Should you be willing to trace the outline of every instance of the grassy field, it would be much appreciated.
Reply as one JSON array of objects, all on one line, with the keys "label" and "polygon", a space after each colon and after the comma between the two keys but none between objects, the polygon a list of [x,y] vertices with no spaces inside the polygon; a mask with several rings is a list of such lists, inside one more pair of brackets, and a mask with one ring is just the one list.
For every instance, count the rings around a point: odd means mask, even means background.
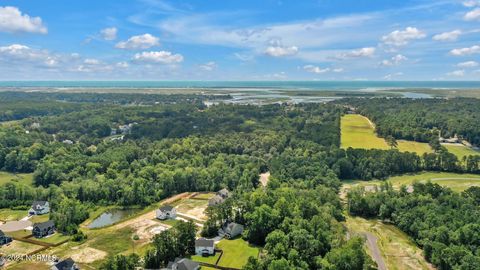
[{"label": "grassy field", "polygon": [[215,195],[215,194],[216,193],[200,193],[193,198],[198,199],[207,200],[211,198]]},{"label": "grassy field", "polygon": [[[394,188],[398,188],[403,185],[409,185],[416,181],[421,182],[425,182],[430,181],[437,184],[448,187],[455,191],[459,192],[464,190],[471,186],[480,186],[480,175],[470,174],[463,174],[440,172],[421,172],[423,173],[411,174],[407,174],[399,176],[390,177],[385,181],[389,181],[392,184]],[[384,181],[381,180],[375,180],[371,181],[345,181],[346,187],[356,185],[364,186],[371,185],[378,185]]]},{"label": "grassy field", "polygon": [[260,249],[257,247],[252,246],[247,242],[240,238],[233,240],[222,240],[218,243],[217,248],[223,250],[223,255],[218,264],[218,265],[226,267],[238,268],[241,269],[247,262],[249,257],[252,256],[256,258],[258,256]]},{"label": "grassy field", "polygon": [[220,255],[220,252],[216,252],[214,256],[202,257],[204,256],[199,255],[195,255],[191,257],[191,260],[199,262],[210,263],[208,264],[213,264],[215,265]]},{"label": "grassy field", "polygon": [[28,215],[27,210],[18,210],[4,209],[0,209],[0,220],[5,221],[10,221],[19,220],[23,218]]},{"label": "grassy field", "polygon": [[7,172],[0,171],[0,185],[3,185],[9,182],[17,182],[22,183],[26,185],[32,185],[33,183],[33,173],[27,174],[14,174]]},{"label": "grassy field", "polygon": [[368,220],[357,217],[351,217],[347,216],[346,225],[349,230],[352,234],[361,234],[368,231],[377,237],[377,243],[382,256],[389,270],[418,269],[433,269],[426,261],[423,257],[422,251],[408,236],[393,225],[388,225],[376,220]]},{"label": "grassy field", "polygon": [[[33,223],[38,223],[45,222],[49,220],[49,214],[45,214],[43,215],[36,215],[31,217],[30,220]],[[26,212],[25,210],[24,212]]]},{"label": "grassy field", "polygon": [[[386,150],[390,149],[384,139],[377,136],[375,132],[373,124],[364,116],[356,114],[349,114],[343,116],[341,120],[341,147],[345,149],[349,147],[355,148],[374,149],[382,149]],[[415,152],[420,155],[432,152],[430,146],[426,143],[412,142],[414,141],[397,140],[399,151],[406,152]]]},{"label": "grassy field", "polygon": [[36,240],[47,243],[52,244],[57,244],[69,239],[70,237],[57,232],[57,233],[54,234],[48,237],[39,239],[34,239]]},{"label": "grassy field", "polygon": [[464,156],[475,155],[480,155],[480,151],[477,151],[473,149],[466,147],[462,145],[451,145],[445,144],[442,146],[446,147],[449,152],[455,154],[459,160],[462,160]]}]

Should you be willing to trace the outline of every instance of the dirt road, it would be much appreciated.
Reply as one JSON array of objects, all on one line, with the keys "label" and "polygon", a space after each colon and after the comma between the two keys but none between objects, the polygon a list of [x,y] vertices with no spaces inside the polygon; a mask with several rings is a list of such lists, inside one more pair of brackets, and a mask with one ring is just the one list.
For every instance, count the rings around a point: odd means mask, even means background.
[{"label": "dirt road", "polygon": [[367,241],[366,242],[369,249],[371,253],[371,255],[373,259],[377,264],[379,270],[387,270],[387,268],[383,258],[377,244],[377,237],[371,233],[367,232],[363,232],[362,234],[366,236]]}]

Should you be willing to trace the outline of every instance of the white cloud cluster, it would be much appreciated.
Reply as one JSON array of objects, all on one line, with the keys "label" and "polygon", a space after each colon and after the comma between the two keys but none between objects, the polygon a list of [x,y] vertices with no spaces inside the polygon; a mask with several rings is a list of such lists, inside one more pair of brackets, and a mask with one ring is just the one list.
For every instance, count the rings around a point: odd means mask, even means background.
[{"label": "white cloud cluster", "polygon": [[467,62],[458,63],[457,66],[463,68],[471,68],[479,66],[479,63],[475,61],[465,61]]},{"label": "white cloud cluster", "polygon": [[122,41],[116,44],[115,48],[126,49],[147,49],[160,44],[159,42],[159,38],[156,37],[148,33],[145,34],[131,37],[126,41]]},{"label": "white cloud cluster", "polygon": [[105,28],[100,31],[100,34],[103,39],[108,41],[115,40],[117,37],[118,29],[115,27],[111,27],[109,28]]},{"label": "white cloud cluster", "polygon": [[480,22],[480,8],[476,8],[468,12],[464,15],[464,19],[468,21],[475,21],[479,20]]},{"label": "white cloud cluster", "polygon": [[382,40],[385,44],[393,46],[402,46],[407,45],[410,41],[425,38],[426,34],[422,31],[418,29],[415,27],[408,27],[404,29],[406,30],[396,30],[382,37]]},{"label": "white cloud cluster", "polygon": [[211,62],[208,62],[199,66],[201,70],[206,71],[211,71],[215,69],[216,69],[217,65],[214,61],[209,61]]},{"label": "white cloud cluster", "polygon": [[479,45],[475,45],[471,47],[470,47],[455,49],[451,50],[450,53],[451,55],[458,56],[462,56],[474,54],[479,54],[480,52],[480,47]]},{"label": "white cloud cluster", "polygon": [[401,72],[397,72],[397,73],[388,74],[382,78],[386,80],[391,80],[395,78],[396,77],[402,76],[404,74]]},{"label": "white cloud cluster", "polygon": [[381,62],[381,65],[386,66],[391,66],[398,65],[402,62],[408,60],[408,58],[403,55],[399,54],[397,54],[390,59],[386,59]]},{"label": "white cloud cluster", "polygon": [[137,62],[150,63],[170,64],[174,64],[182,62],[184,58],[181,54],[174,54],[168,51],[152,51],[148,52],[136,53],[133,58],[133,60]]},{"label": "white cloud cluster", "polygon": [[465,7],[469,7],[471,8],[476,6],[480,6],[480,1],[478,0],[466,0],[468,1],[463,1],[462,3]]},{"label": "white cloud cluster", "polygon": [[330,72],[334,72],[336,73],[343,72],[343,69],[341,68],[321,68],[317,66],[311,65],[306,65],[302,68],[306,71],[311,73],[320,74]]},{"label": "white cloud cluster", "polygon": [[457,70],[447,73],[447,76],[456,77],[463,77],[465,74],[465,70]]},{"label": "white cloud cluster", "polygon": [[294,46],[287,47],[279,45],[275,45],[277,46],[270,46],[266,48],[265,53],[267,55],[274,57],[280,57],[289,56],[297,54],[298,50],[298,47]]},{"label": "white cloud cluster", "polygon": [[43,50],[33,49],[25,45],[17,44],[12,44],[12,45],[0,47],[0,60],[10,62],[24,61],[47,67],[52,67],[58,64],[59,60],[59,56],[53,55],[48,52],[49,51]]},{"label": "white cloud cluster", "polygon": [[351,58],[370,57],[374,55],[376,50],[376,48],[372,47],[364,47],[366,48],[362,48],[350,51],[350,52],[343,53],[339,55],[338,54],[338,58],[343,59]]},{"label": "white cloud cluster", "polygon": [[455,31],[446,32],[435,35],[434,35],[432,39],[438,41],[456,41],[458,38],[462,33],[462,31],[460,30],[453,30]]},{"label": "white cloud cluster", "polygon": [[45,34],[48,32],[47,27],[44,26],[41,17],[31,17],[26,14],[22,14],[20,10],[16,7],[7,6],[5,7],[0,7],[0,32],[6,32],[10,33],[21,32],[38,33]]}]

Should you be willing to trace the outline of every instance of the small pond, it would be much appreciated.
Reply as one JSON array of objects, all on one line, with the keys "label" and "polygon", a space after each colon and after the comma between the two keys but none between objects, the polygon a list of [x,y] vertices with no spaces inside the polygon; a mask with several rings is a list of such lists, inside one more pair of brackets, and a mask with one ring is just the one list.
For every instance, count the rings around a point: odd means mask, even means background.
[{"label": "small pond", "polygon": [[131,216],[140,211],[139,209],[110,209],[99,216],[88,225],[88,228],[92,229],[96,228],[100,228],[111,225],[115,223]]}]

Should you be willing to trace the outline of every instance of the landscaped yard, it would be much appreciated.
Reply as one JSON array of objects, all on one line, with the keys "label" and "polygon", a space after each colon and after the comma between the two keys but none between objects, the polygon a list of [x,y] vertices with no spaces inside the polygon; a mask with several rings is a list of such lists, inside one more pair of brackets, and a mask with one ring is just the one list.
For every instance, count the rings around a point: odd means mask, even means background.
[{"label": "landscaped yard", "polygon": [[19,220],[27,216],[28,215],[27,210],[18,210],[4,209],[0,209],[0,220],[4,221],[8,221]]},{"label": "landscaped yard", "polygon": [[218,264],[218,265],[226,267],[238,268],[241,269],[247,262],[249,257],[253,256],[253,257],[257,258],[258,254],[259,254],[260,248],[249,245],[249,243],[240,238],[233,240],[225,240],[227,239],[222,240],[217,244],[216,248],[224,251],[223,255]]},{"label": "landscaped yard", "polygon": [[17,182],[22,183],[28,185],[32,185],[33,183],[33,173],[27,174],[13,174],[8,172],[0,171],[0,185],[3,185],[9,182]]},{"label": "landscaped yard", "polygon": [[352,234],[363,235],[364,232],[372,233],[377,239],[377,244],[388,270],[418,269],[433,269],[424,258],[422,254],[422,250],[404,233],[394,226],[385,224],[377,220],[368,220],[361,218],[347,216],[346,225],[349,230]]},{"label": "landscaped yard", "polygon": [[108,229],[100,231],[96,231],[93,241],[87,243],[90,247],[98,249],[106,252],[110,255],[114,255],[122,253],[133,248],[132,236],[134,231],[131,227],[126,227],[118,230]]},{"label": "landscaped yard", "polygon": [[198,262],[202,262],[206,263],[213,264],[215,265],[217,261],[220,256],[220,252],[216,252],[214,256],[212,256],[204,257],[200,255],[195,255],[191,257],[191,259]]},{"label": "landscaped yard", "polygon": [[[364,116],[356,114],[349,114],[343,116],[341,120],[341,147],[345,149],[349,147],[355,148],[374,149],[382,149],[387,150],[392,148],[386,144],[384,139],[377,136],[375,132],[373,124]],[[398,140],[398,150],[402,152],[414,152],[420,155],[427,153],[431,153],[432,151],[430,147],[427,143],[421,143],[412,141]]]},{"label": "landscaped yard", "polygon": [[19,238],[23,238],[31,235],[32,233],[32,231],[30,230],[18,230],[20,231],[7,232],[6,234],[9,236]]},{"label": "landscaped yard", "polygon": [[56,233],[48,237],[38,239],[36,238],[32,238],[34,239],[43,242],[51,244],[58,244],[64,241],[69,239],[70,237],[57,232]]},{"label": "landscaped yard", "polygon": [[443,144],[444,148],[445,146],[449,152],[455,154],[459,160],[462,160],[464,156],[475,155],[480,155],[480,151],[477,151],[471,148],[461,145],[455,145],[447,144]]},{"label": "landscaped yard", "polygon": [[[42,215],[35,215],[31,217],[30,218],[29,220],[33,223],[38,223],[45,222],[49,220],[49,214],[46,214]],[[25,210],[24,212],[26,212]]]},{"label": "landscaped yard", "polygon": [[3,245],[1,248],[1,253],[11,255],[16,254],[28,254],[39,249],[43,248],[42,246],[24,242],[15,240],[12,241],[12,242],[7,245]]}]

